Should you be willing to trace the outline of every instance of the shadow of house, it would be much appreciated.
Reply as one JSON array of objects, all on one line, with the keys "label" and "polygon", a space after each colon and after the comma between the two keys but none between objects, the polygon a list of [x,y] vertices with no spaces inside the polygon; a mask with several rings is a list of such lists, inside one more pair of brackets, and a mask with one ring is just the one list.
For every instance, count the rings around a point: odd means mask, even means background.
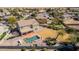
[{"label": "shadow of house", "polygon": [[9,31],[13,34],[15,34],[21,36],[21,34],[19,30],[19,28],[16,28]]},{"label": "shadow of house", "polygon": [[64,44],[60,44],[57,48],[58,51],[76,51],[77,49],[75,45],[74,44],[62,43]]},{"label": "shadow of house", "polygon": [[73,20],[79,21],[79,16],[75,16],[71,18],[75,19]]}]

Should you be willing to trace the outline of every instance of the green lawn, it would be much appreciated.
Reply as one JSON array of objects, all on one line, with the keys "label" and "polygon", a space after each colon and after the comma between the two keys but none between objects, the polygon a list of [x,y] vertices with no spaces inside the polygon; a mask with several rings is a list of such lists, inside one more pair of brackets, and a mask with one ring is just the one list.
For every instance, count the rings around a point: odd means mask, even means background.
[{"label": "green lawn", "polygon": [[0,36],[0,40],[1,40],[5,37],[6,33],[7,32],[2,33]]}]

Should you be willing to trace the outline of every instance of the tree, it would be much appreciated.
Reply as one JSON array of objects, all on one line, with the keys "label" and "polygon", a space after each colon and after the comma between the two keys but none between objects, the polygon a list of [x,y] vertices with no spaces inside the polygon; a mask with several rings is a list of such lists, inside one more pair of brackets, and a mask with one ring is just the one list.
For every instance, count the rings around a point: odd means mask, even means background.
[{"label": "tree", "polygon": [[63,27],[68,28],[68,26],[62,21],[64,20],[59,18],[55,18],[50,20],[52,20],[52,23],[50,24],[58,25],[62,25],[62,29]]},{"label": "tree", "polygon": [[0,16],[0,21],[2,21],[3,20]]},{"label": "tree", "polygon": [[63,30],[59,30],[57,35],[55,39],[56,39],[60,36],[58,35],[62,35],[63,36],[65,31]]},{"label": "tree", "polygon": [[63,19],[57,18],[58,22],[62,24],[64,27],[69,28],[63,21]]},{"label": "tree", "polygon": [[32,18],[35,18],[36,16],[35,12],[34,14],[33,12],[31,15]]},{"label": "tree", "polygon": [[65,27],[60,23],[53,23],[49,24],[50,28],[57,30],[59,29],[63,29]]},{"label": "tree", "polygon": [[79,37],[77,37],[77,42],[79,42]]},{"label": "tree", "polygon": [[50,12],[52,10],[49,8],[45,10],[47,11],[45,12]]},{"label": "tree", "polygon": [[33,25],[30,25],[30,28],[33,28]]},{"label": "tree", "polygon": [[9,24],[9,29],[11,30],[15,28],[16,28],[16,18],[14,16],[10,16],[7,21]]},{"label": "tree", "polygon": [[77,32],[79,32],[79,30],[75,28],[72,28],[67,25],[62,21],[64,20],[59,18],[50,19],[52,20],[52,23],[50,24],[58,24],[56,23],[63,25],[65,28],[66,29],[69,31],[69,30],[73,30],[73,29]]},{"label": "tree", "polygon": [[76,33],[76,30],[72,28],[68,28],[64,30],[68,33]]},{"label": "tree", "polygon": [[21,51],[26,51],[26,48],[22,48]]},{"label": "tree", "polygon": [[55,38],[52,38],[48,37],[48,39],[47,37],[45,41],[44,41],[47,45],[51,46],[56,44],[56,42]]},{"label": "tree", "polygon": [[13,25],[14,24],[16,23],[16,18],[14,16],[10,16],[7,21],[8,21],[8,23]]},{"label": "tree", "polygon": [[3,12],[3,9],[0,9],[0,12]]}]

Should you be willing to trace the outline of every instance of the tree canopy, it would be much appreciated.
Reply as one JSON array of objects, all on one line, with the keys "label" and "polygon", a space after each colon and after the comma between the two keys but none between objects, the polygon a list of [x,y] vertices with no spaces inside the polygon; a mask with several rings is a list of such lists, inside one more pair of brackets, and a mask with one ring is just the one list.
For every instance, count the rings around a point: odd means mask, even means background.
[{"label": "tree canopy", "polygon": [[11,24],[15,24],[16,22],[16,18],[14,16],[10,16],[8,19],[8,23]]}]

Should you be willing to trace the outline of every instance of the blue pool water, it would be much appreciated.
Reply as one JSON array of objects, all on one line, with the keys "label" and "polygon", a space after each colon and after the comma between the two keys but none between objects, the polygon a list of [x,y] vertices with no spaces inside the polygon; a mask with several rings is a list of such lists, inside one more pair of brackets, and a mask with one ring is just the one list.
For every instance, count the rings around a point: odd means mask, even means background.
[{"label": "blue pool water", "polygon": [[26,38],[25,41],[31,43],[35,40],[38,40],[40,38],[38,36],[34,36],[30,38]]}]

